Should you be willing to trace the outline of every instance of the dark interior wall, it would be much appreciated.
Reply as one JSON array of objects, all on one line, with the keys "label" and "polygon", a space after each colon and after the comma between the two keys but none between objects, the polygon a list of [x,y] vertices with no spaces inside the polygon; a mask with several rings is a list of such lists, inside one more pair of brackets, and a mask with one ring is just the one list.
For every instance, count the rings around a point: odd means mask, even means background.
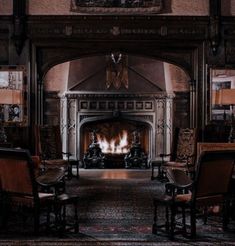
[{"label": "dark interior wall", "polygon": [[[42,122],[40,118],[41,113],[40,104],[40,86],[36,87],[40,82],[40,75],[38,71],[42,70],[59,61],[91,54],[99,54],[103,51],[118,47],[133,54],[140,54],[148,56],[163,58],[162,60],[173,61],[183,67],[189,72],[191,79],[197,81],[199,89],[195,92],[195,96],[199,99],[197,103],[198,107],[196,109],[199,116],[195,121],[195,125],[202,126],[206,123],[206,116],[200,114],[206,108],[202,99],[205,95],[204,91],[208,89],[203,79],[206,68],[205,60],[209,66],[220,67],[234,67],[235,62],[234,29],[235,17],[209,18],[209,11],[203,16],[198,13],[194,15],[193,9],[187,16],[180,15],[180,11],[178,16],[136,16],[132,17],[128,16],[102,16],[102,18],[94,16],[58,16],[52,16],[44,11],[43,16],[35,16],[35,12],[22,22],[22,25],[27,26],[26,35],[29,45],[24,47],[26,53],[30,58],[29,60],[20,54],[16,54],[16,48],[13,42],[13,38],[14,23],[17,27],[18,20],[14,22],[12,16],[0,16],[0,61],[1,65],[17,64],[25,64],[29,69],[28,77],[31,84],[30,97],[30,117],[31,115],[30,127]],[[230,10],[234,13],[234,1],[222,0],[222,11],[226,2],[226,11]],[[33,3],[41,4],[42,1],[29,1],[36,11],[40,9]],[[24,33],[19,32],[16,41],[24,41]],[[121,32],[118,34],[111,32],[114,25]],[[189,1],[181,1],[185,4],[190,5]],[[191,6],[195,5],[195,1],[191,1]],[[175,6],[179,1],[173,1]],[[46,10],[46,4],[44,3],[49,1],[43,1]],[[20,31],[20,26],[15,29]],[[43,13],[43,7],[39,10]],[[213,51],[211,45],[215,45]],[[199,1],[204,4],[206,1]],[[205,98],[207,104],[209,100]]]},{"label": "dark interior wall", "polygon": [[173,101],[173,123],[174,127],[179,127],[186,128],[190,126],[190,121],[189,123],[190,116],[189,118],[190,103],[189,92],[177,92],[176,94],[175,92],[175,97]]},{"label": "dark interior wall", "polygon": [[[105,56],[96,56],[92,57],[89,57],[76,60],[70,62],[69,74],[68,81],[68,90],[73,89],[77,86],[84,87],[86,87],[86,85],[95,83],[97,86],[97,76],[98,76],[100,80],[101,78],[104,80],[105,72],[106,61]],[[83,85],[86,84],[85,86]],[[90,87],[89,90],[91,89]]]},{"label": "dark interior wall", "polygon": [[1,21],[1,15],[0,18],[0,65],[8,65],[9,63],[9,40],[10,32],[9,27],[11,23],[11,19],[9,18],[4,18],[4,22],[2,19]]},{"label": "dark interior wall", "polygon": [[132,71],[133,71],[140,76],[141,76],[146,79],[145,80],[154,85],[157,85],[160,89],[164,91],[166,88],[165,80],[164,67],[163,62],[158,60],[144,57],[130,56],[129,59],[130,67]]}]

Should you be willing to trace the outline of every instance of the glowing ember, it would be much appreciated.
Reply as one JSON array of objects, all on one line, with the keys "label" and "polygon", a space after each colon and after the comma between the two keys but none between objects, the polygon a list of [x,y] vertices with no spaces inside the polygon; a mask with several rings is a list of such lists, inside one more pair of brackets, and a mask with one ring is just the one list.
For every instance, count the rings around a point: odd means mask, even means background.
[{"label": "glowing ember", "polygon": [[113,138],[108,142],[106,138],[97,134],[97,136],[98,142],[103,153],[119,153],[119,154],[123,153],[127,153],[129,149],[128,144],[128,135],[126,130],[123,130],[122,133],[121,133],[117,136],[119,137]]}]

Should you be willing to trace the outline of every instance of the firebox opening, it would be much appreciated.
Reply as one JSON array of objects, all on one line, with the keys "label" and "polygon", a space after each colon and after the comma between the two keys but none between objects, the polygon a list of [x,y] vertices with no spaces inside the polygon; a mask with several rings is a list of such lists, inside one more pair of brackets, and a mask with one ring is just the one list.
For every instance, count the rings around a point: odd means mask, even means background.
[{"label": "firebox opening", "polygon": [[83,133],[81,137],[81,157],[82,159],[91,143],[91,132],[95,131],[98,142],[103,154],[105,155],[105,168],[124,168],[125,166],[124,158],[130,149],[133,143],[133,133],[138,131],[140,145],[146,155],[148,155],[149,151],[149,126],[145,123],[130,120],[122,119],[117,120],[115,119],[111,119],[107,120],[101,120],[87,123],[82,127],[81,132]]}]

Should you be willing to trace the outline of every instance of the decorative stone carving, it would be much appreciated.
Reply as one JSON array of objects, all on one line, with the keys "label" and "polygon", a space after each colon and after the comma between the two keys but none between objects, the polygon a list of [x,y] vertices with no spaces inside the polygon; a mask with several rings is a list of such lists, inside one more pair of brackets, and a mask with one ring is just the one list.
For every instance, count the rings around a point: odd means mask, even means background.
[{"label": "decorative stone carving", "polygon": [[139,133],[138,131],[134,131],[133,134],[133,138],[132,145],[129,152],[125,155],[124,159],[125,163],[125,168],[139,167],[140,168],[148,168],[148,158],[144,151],[143,150],[140,144]]}]

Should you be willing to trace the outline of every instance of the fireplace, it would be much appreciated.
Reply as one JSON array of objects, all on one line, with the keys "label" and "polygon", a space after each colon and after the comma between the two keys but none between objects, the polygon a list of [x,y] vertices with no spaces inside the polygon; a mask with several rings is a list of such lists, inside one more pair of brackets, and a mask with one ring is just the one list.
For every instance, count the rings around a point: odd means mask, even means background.
[{"label": "fireplace", "polygon": [[158,159],[161,153],[170,153],[169,147],[172,139],[172,107],[173,95],[162,92],[151,94],[148,93],[138,94],[99,93],[92,93],[66,92],[61,99],[61,113],[63,114],[61,125],[63,140],[63,151],[71,153],[73,157],[82,160],[86,151],[91,143],[90,134],[93,130],[96,132],[98,141],[106,159],[107,167],[124,167],[124,158],[126,154],[130,149],[133,139],[132,133],[137,130],[140,135],[140,145],[149,160],[154,160]]},{"label": "fireplace", "polygon": [[113,118],[108,119],[104,120],[98,120],[93,122],[89,122],[85,124],[81,127],[81,157],[85,154],[92,141],[92,137],[95,131],[98,144],[101,150],[105,157],[105,167],[110,168],[125,168],[125,158],[129,152],[133,144],[133,134],[138,131],[139,137],[139,143],[144,152],[148,157],[149,149],[149,143],[150,127],[146,123],[118,118]]}]

